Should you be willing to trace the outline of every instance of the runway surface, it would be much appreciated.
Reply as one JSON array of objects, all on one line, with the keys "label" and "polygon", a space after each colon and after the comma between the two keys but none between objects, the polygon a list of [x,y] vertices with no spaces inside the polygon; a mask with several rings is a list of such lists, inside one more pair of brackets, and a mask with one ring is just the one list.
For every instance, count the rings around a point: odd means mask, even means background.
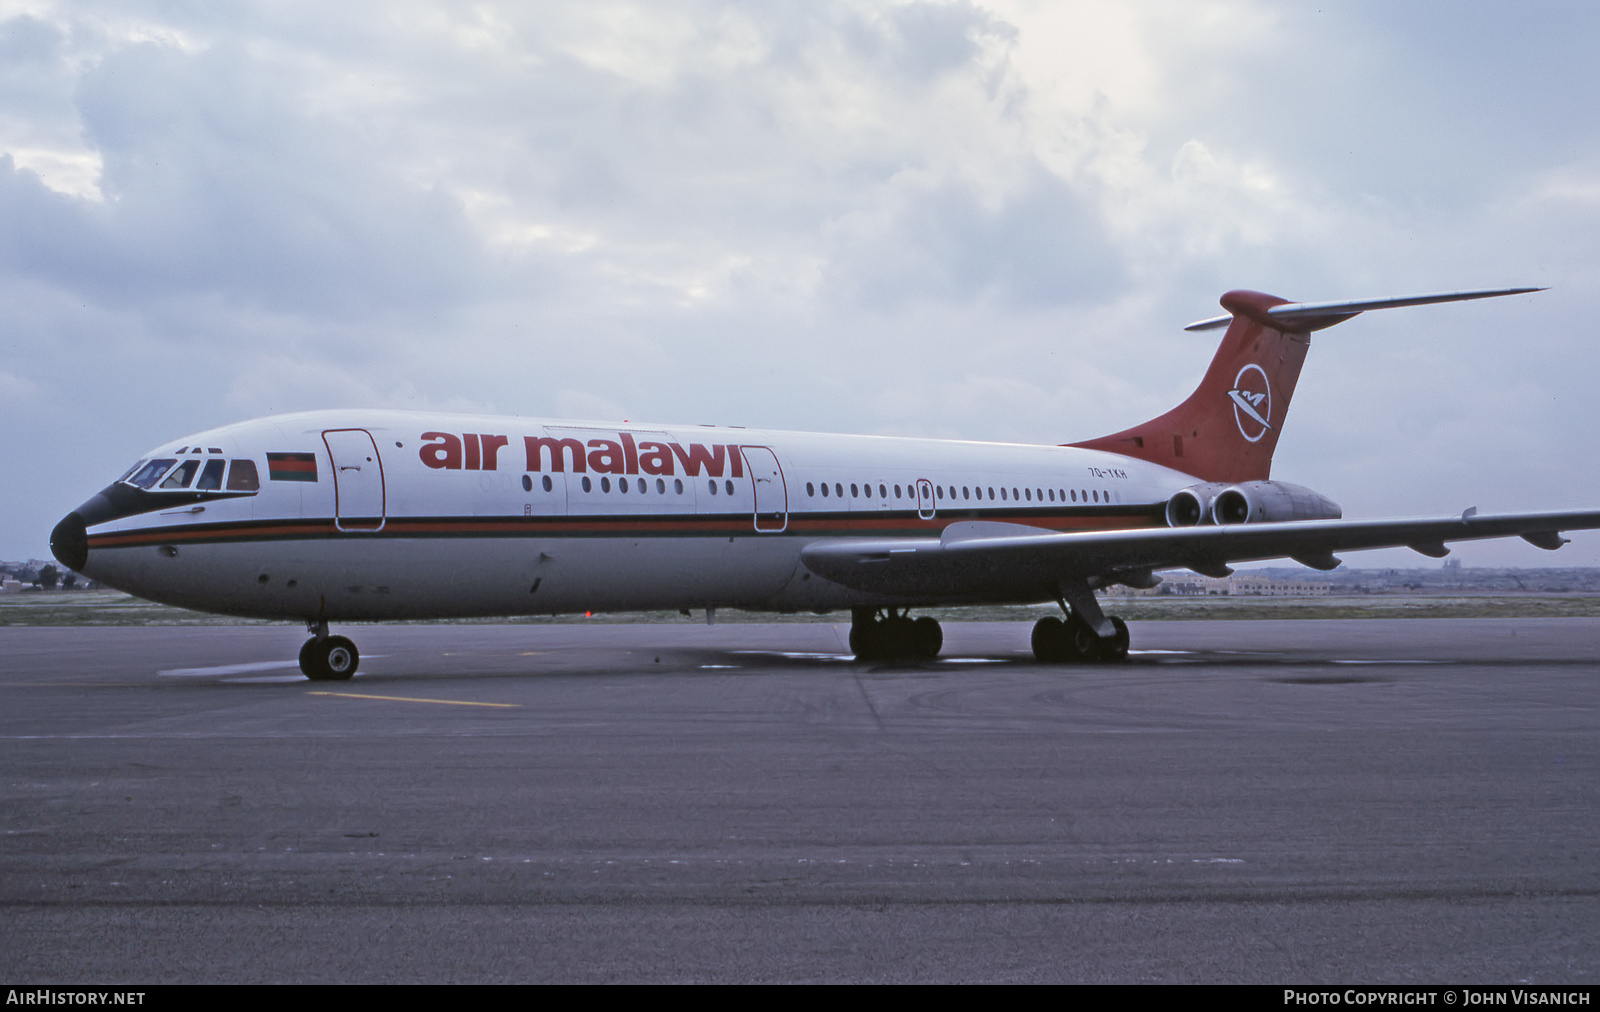
[{"label": "runway surface", "polygon": [[293,667],[302,634],[288,627],[0,629],[0,753],[3,757],[0,976],[11,982],[887,981],[1592,982],[1600,977],[1600,619],[1138,623],[1130,664],[1048,667],[1031,661],[1025,624],[948,623],[942,660],[906,666],[854,664],[843,648],[844,625],[352,626],[365,658],[351,683],[306,683]]}]

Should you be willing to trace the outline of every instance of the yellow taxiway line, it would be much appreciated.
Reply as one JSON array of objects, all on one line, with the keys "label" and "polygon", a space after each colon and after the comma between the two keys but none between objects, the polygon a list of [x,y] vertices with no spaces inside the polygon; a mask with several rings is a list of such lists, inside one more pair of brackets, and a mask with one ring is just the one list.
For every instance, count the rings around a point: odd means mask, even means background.
[{"label": "yellow taxiway line", "polygon": [[451,700],[350,693],[326,691],[310,691],[309,695],[390,701],[396,701],[499,708],[520,708],[520,704]]}]

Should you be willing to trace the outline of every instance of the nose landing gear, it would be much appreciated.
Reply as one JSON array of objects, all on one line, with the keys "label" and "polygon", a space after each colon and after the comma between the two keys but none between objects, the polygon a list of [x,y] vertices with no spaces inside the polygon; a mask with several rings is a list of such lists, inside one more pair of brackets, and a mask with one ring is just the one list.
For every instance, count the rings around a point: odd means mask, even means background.
[{"label": "nose landing gear", "polygon": [[357,670],[359,663],[359,653],[354,643],[344,636],[329,636],[326,621],[322,620],[307,625],[314,634],[302,647],[299,654],[299,666],[305,676],[312,681],[338,681],[349,680]]}]

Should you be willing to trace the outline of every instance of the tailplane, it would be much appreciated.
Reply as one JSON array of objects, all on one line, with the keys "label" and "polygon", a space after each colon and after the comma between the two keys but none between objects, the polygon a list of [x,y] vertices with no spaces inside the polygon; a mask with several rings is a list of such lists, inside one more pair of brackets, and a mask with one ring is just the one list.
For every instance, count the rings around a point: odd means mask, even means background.
[{"label": "tailplane", "polygon": [[1107,451],[1160,464],[1210,482],[1238,482],[1269,479],[1273,454],[1308,349],[1310,333],[1343,322],[1366,310],[1468,300],[1544,290],[1537,288],[1516,288],[1340,302],[1292,303],[1274,296],[1246,290],[1229,291],[1220,301],[1229,314],[1191,324],[1186,330],[1228,329],[1198,389],[1179,406],[1153,420],[1112,435],[1066,445]]}]

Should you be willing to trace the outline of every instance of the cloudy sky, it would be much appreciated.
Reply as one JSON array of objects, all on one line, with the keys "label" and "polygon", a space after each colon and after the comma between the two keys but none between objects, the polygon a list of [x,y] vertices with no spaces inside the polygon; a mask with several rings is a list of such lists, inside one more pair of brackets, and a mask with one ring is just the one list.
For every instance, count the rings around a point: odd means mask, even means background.
[{"label": "cloudy sky", "polygon": [[[1600,7],[1591,3],[1302,3],[1273,0],[720,3],[708,0],[481,3],[0,3],[0,403],[6,479],[0,486],[0,558],[44,557],[51,525],[152,445],[240,418],[325,406],[385,406],[1046,442],[1098,436],[1159,413],[1189,393],[1214,349],[1217,335],[1181,332],[1236,286],[1308,301],[1511,285],[1550,285],[1553,291],[1491,302],[1373,313],[1317,336],[1275,461],[1274,476],[1316,487],[1356,517],[1600,505],[1595,333],[1600,307]],[[1518,543],[1458,549],[1467,565],[1600,564],[1600,535],[1583,535],[1557,555]],[[1354,565],[1436,563],[1402,552],[1351,556]]]}]

